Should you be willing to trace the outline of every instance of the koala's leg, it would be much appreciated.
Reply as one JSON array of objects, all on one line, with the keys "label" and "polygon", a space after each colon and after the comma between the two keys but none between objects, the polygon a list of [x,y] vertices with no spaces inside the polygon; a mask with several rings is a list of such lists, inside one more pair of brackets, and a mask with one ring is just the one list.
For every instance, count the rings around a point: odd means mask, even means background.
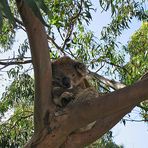
[{"label": "koala's leg", "polygon": [[82,90],[78,92],[78,95],[77,93],[75,99],[73,103],[77,102],[90,101],[90,102],[93,101],[92,99],[97,97],[99,94],[94,88],[90,87],[85,89],[80,89]]}]

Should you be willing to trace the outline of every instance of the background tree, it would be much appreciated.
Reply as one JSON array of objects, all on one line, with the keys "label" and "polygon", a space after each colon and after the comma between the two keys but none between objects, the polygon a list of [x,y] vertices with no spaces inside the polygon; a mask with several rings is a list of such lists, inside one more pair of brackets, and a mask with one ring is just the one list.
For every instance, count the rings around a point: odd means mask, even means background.
[{"label": "background tree", "polygon": [[[142,75],[144,75],[148,68],[148,48],[147,36],[148,32],[148,24],[147,22],[143,22],[141,27],[133,34],[130,41],[129,42],[127,47],[124,46],[125,50],[126,50],[130,57],[130,61],[123,67],[127,70],[125,71],[121,70],[121,78],[123,83],[127,85],[129,85],[140,79]],[[148,120],[148,116],[147,112],[148,110],[148,106],[147,101],[143,101],[145,102],[140,102],[142,103],[138,105],[141,109],[141,113],[140,113],[145,121],[147,121]]]},{"label": "background tree", "polygon": [[[35,129],[34,136],[30,142],[41,147],[46,145],[48,147],[58,147],[62,145],[64,147],[75,147],[87,145],[103,135],[137,104],[148,97],[147,90],[147,86],[148,80],[146,79],[130,87],[111,93],[112,89],[118,89],[126,86],[122,82],[126,84],[132,84],[147,71],[147,60],[148,58],[146,46],[141,45],[142,49],[131,47],[135,44],[130,43],[128,48],[126,48],[126,52],[131,55],[131,59],[127,65],[124,61],[124,54],[119,54],[117,38],[121,34],[123,30],[129,28],[129,23],[134,16],[140,20],[147,20],[147,15],[143,7],[145,1],[140,2],[130,1],[99,1],[102,11],[110,11],[112,20],[110,24],[102,29],[100,40],[95,37],[94,33],[87,28],[92,18],[91,13],[94,9],[91,1],[74,1],[70,0],[66,1],[53,1],[47,0],[43,1],[33,0],[19,0],[13,1],[8,2],[4,0],[0,2],[1,33],[0,42],[3,48],[1,52],[9,52],[15,41],[16,32],[22,30],[27,33],[29,40],[25,39],[20,45],[18,49],[14,49],[15,53],[13,57],[6,59],[1,59],[0,64],[2,65],[1,70],[13,65],[18,65],[7,71],[8,75],[13,81],[11,85],[5,91],[2,96],[0,107],[2,119],[7,111],[12,110],[13,114],[8,121],[1,121],[1,139],[0,143],[4,148],[5,146],[18,147],[24,145],[28,139],[33,135],[33,125]],[[87,104],[74,104],[73,109],[64,109],[71,117],[71,121],[62,116],[54,116],[54,120],[45,117],[56,112],[51,99],[51,70],[49,60],[49,55],[52,60],[66,54],[75,59],[85,63],[89,69],[95,69],[96,73],[90,72],[94,78],[92,82],[99,92],[108,92],[108,95],[95,99],[95,103],[89,106],[89,109],[94,108],[97,110],[92,110],[90,114],[87,113],[88,106],[84,107]],[[133,68],[130,76],[134,74],[136,79],[132,80],[129,76],[125,78],[125,74],[130,72],[130,66],[134,59],[138,54],[135,53],[140,50],[146,53],[141,52],[137,58],[141,63],[142,73],[137,75],[136,68]],[[74,134],[70,135],[75,129],[85,125],[93,120],[98,121],[95,127],[88,133]],[[98,71],[113,78],[119,75],[121,83],[107,79],[97,74]],[[73,126],[68,126],[68,123],[75,123],[73,118],[76,110],[79,113],[77,119],[80,123]],[[33,105],[35,105],[35,119],[34,125],[32,124]],[[88,115],[87,120],[81,121],[81,117]],[[33,63],[33,67],[25,66],[23,64]],[[34,80],[33,80],[30,70],[34,69]],[[29,48],[31,51],[31,57],[28,58]],[[55,127],[58,123],[62,123],[59,128]],[[35,104],[33,103],[34,93],[35,93]],[[35,92],[34,91],[34,82],[35,80]],[[146,104],[143,109],[146,111]],[[79,141],[80,137],[85,137]],[[47,119],[46,124],[43,122]],[[91,134],[91,138],[87,136]],[[124,48],[121,52],[124,53]],[[144,61],[142,57],[146,59]],[[120,104],[118,98],[120,98]],[[110,125],[107,124],[109,121]],[[21,19],[19,15],[23,18]]]}]

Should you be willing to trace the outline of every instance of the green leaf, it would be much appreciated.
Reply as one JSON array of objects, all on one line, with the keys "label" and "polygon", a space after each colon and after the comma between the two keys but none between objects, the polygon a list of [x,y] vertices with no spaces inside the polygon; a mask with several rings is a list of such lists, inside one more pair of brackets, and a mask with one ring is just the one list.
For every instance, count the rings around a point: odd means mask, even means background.
[{"label": "green leaf", "polygon": [[89,11],[86,11],[86,17],[91,20],[92,20],[92,19],[91,15]]},{"label": "green leaf", "polygon": [[[13,14],[12,14],[7,0],[1,0],[0,3],[0,8],[1,12],[0,16],[1,14],[0,19],[3,20],[1,19],[4,14],[4,17],[8,18],[9,22],[9,23],[14,25],[15,21],[14,20]],[[2,26],[2,20],[0,26],[1,28]]]},{"label": "green leaf", "polygon": [[3,22],[2,13],[0,10],[0,33],[1,31]]},{"label": "green leaf", "polygon": [[[45,21],[44,20],[41,13],[39,8],[36,3],[35,0],[25,0],[25,1],[30,8],[31,8],[34,13],[45,26],[49,27]],[[40,1],[41,5],[42,3]],[[39,2],[37,2],[38,3],[39,5]]]},{"label": "green leaf", "polygon": [[36,0],[36,3],[39,8],[41,8],[48,16],[49,10],[48,8],[42,0]]}]

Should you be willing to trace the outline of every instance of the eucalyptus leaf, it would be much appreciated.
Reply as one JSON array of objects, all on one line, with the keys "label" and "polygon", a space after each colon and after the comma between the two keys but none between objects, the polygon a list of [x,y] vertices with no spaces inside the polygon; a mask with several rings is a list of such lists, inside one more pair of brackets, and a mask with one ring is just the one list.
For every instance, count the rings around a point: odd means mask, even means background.
[{"label": "eucalyptus leaf", "polygon": [[[0,6],[1,16],[4,15],[4,17],[8,18],[8,19],[10,23],[11,24],[15,25],[14,17],[13,14],[12,14],[7,0],[1,0],[0,2]],[[0,28],[2,26],[1,24]]]},{"label": "eucalyptus leaf", "polygon": [[[34,13],[40,20],[45,26],[49,26],[49,25],[47,25],[47,23],[44,20],[40,11],[40,9],[36,3],[36,0],[25,0],[26,3],[27,3],[27,5],[31,8]],[[43,5],[43,2],[41,2],[39,3],[37,0],[38,4],[40,4],[39,6],[40,6],[41,8],[43,7],[42,5]],[[42,4],[42,5],[41,5]]]}]

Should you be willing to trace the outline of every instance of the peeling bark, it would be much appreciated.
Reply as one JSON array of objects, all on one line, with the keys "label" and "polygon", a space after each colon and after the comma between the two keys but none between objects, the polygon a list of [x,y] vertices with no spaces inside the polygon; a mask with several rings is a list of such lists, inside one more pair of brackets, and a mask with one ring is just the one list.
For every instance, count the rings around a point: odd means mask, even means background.
[{"label": "peeling bark", "polygon": [[117,90],[125,87],[126,85],[119,82],[113,81],[115,80],[110,80],[94,72],[89,71],[89,75],[100,81],[106,85],[111,87],[112,89]]}]

